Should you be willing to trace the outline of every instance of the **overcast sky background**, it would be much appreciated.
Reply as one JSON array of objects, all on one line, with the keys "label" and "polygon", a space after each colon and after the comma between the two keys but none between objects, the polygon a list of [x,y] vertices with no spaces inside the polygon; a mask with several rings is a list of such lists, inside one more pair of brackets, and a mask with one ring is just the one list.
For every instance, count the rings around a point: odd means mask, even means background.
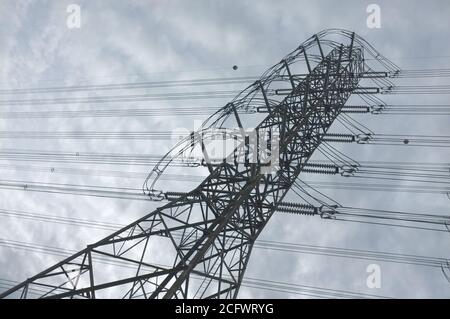
[{"label": "overcast sky background", "polygon": [[[0,5],[0,89],[86,84],[187,79],[211,77],[259,75],[313,34],[327,28],[341,28],[355,31],[402,68],[450,68],[450,2],[444,1],[143,1],[17,1],[1,0]],[[246,276],[385,296],[419,298],[423,297],[450,298],[450,286],[438,268],[381,263],[382,285],[379,290],[366,287],[367,265],[374,262],[254,249]],[[261,239],[295,243],[382,251],[449,258],[450,234],[347,223],[290,215],[275,215],[262,234]],[[0,208],[126,224],[156,208],[158,203],[6,190],[0,190]],[[69,119],[0,120],[0,131],[132,131],[169,130],[179,127],[192,128],[194,120],[204,119],[199,117],[164,117]],[[109,232],[0,216],[0,238],[78,250],[105,236]],[[449,208],[450,202],[445,195],[386,192],[359,192],[327,190],[327,194],[348,206],[417,212],[426,212],[450,215]],[[90,152],[149,154],[162,154],[171,147],[165,141],[81,140],[52,140],[0,139],[1,148]],[[450,135],[449,117],[395,117],[362,115],[357,117],[377,133],[399,134]],[[335,145],[358,160],[448,162],[450,152],[446,149],[343,145]],[[58,256],[32,253],[0,246],[0,278],[20,281],[60,260]],[[0,169],[1,179],[129,187],[140,188],[144,180],[91,176],[71,176]],[[222,107],[228,100],[211,99],[197,101],[117,103],[111,107],[153,106],[168,107],[179,105]],[[385,97],[392,103],[448,103],[448,96],[419,96]],[[69,29],[66,25],[66,7],[72,3],[81,5],[81,29]],[[261,298],[266,297],[297,298],[301,296],[242,287],[240,297]],[[381,29],[368,29],[366,8],[371,2],[381,6]],[[66,109],[86,106],[1,106],[1,110]],[[103,169],[127,170],[146,173],[149,167],[99,167]],[[447,84],[450,78],[429,79],[421,84]],[[436,59],[416,59],[424,56],[436,56]],[[70,164],[55,164],[55,167],[70,167]],[[210,87],[196,90],[227,89]],[[229,89],[242,89],[239,84]],[[30,163],[47,167],[46,163]],[[340,181],[338,177],[331,177],[331,181]]]}]

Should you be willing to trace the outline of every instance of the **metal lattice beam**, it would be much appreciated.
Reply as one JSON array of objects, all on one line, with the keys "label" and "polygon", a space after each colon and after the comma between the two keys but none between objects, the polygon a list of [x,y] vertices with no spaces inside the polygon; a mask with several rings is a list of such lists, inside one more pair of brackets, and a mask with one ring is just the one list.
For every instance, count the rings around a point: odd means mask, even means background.
[{"label": "metal lattice beam", "polygon": [[[223,109],[215,124],[227,117],[234,117],[240,129],[244,126],[236,110],[252,106],[263,107],[268,115],[255,127],[258,132],[275,131],[279,134],[278,150],[279,158],[275,172],[270,174],[264,172],[260,162],[251,163],[229,160],[214,164],[208,163],[210,174],[200,185],[190,192],[172,199],[168,203],[122,229],[66,259],[4,293],[0,297],[31,297],[30,290],[42,297],[57,298],[236,298],[254,243],[276,209],[300,174],[324,136],[367,71],[364,62],[364,44],[362,40],[356,41],[353,33],[345,33],[344,42],[336,42],[326,38],[331,32],[323,32],[311,38],[267,72]],[[154,262],[152,256],[162,256],[173,265],[169,267]],[[240,154],[248,152],[246,143],[241,143],[234,152]],[[299,63],[307,70],[300,76],[294,70]]]}]

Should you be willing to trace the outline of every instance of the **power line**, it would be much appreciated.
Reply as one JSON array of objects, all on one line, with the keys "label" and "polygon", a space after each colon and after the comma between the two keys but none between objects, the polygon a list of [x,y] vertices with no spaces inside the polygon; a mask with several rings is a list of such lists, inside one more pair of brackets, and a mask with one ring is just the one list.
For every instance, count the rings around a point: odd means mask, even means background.
[{"label": "power line", "polygon": [[25,94],[50,93],[62,93],[86,91],[107,91],[112,90],[116,91],[121,90],[158,88],[179,87],[206,86],[213,85],[236,84],[248,83],[257,79],[257,77],[243,76],[239,77],[203,78],[194,79],[178,80],[154,81],[137,82],[102,84],[79,85],[65,86],[42,87],[26,88],[4,89],[0,89],[0,95]]},{"label": "power line", "polygon": [[64,97],[24,99],[18,99],[0,100],[0,106],[8,106],[39,105],[58,105],[73,104],[106,103],[128,102],[147,101],[176,100],[188,100],[232,98],[238,91],[224,90],[222,91],[209,91],[187,92],[159,93],[135,94],[98,96],[86,97]]},{"label": "power line", "polygon": [[[388,262],[439,268],[447,262],[446,258],[428,257],[415,255],[411,255],[364,250],[300,244],[294,243],[266,240],[259,240],[254,247],[258,249],[269,249],[278,251],[307,254],[313,254],[327,256],[339,257],[364,260],[374,260],[382,262]],[[46,214],[41,214],[12,210],[0,209],[0,215],[6,217],[18,218],[28,220],[32,220],[47,223],[65,224],[66,225],[91,228],[104,230],[117,231],[127,225],[103,221],[81,219],[70,217],[64,217]]]},{"label": "power line", "polygon": [[[244,284],[249,287],[253,288],[274,290],[275,291],[304,294],[310,296],[321,296],[339,298],[387,298],[379,295],[368,294],[327,288],[321,288],[278,281],[268,280],[250,277],[245,279],[244,280]],[[34,244],[18,241],[0,239],[0,246],[8,248],[18,249],[36,253],[41,253],[59,256],[69,256],[76,251],[43,245]],[[100,263],[107,265],[112,265],[122,267],[130,267],[135,269],[139,266],[129,266],[107,260],[106,259],[96,258]],[[17,282],[12,281],[13,284],[8,286],[14,286]],[[194,275],[193,278],[200,279],[200,277]],[[162,267],[169,267],[164,265],[159,265]]]},{"label": "power line", "polygon": [[[302,171],[322,169],[331,172],[329,167],[312,168],[305,165],[317,148],[336,167],[335,174],[346,166],[359,168],[359,163],[332,146],[330,142],[369,142],[387,145],[402,145],[448,147],[447,137],[425,136],[410,136],[398,144],[397,136],[375,134],[362,124],[346,114],[344,106],[352,95],[359,95],[364,102],[379,103],[376,94],[447,94],[450,90],[448,86],[395,86],[392,81],[397,77],[445,77],[446,71],[412,71],[404,73],[393,63],[377,52],[374,47],[353,32],[335,29],[323,31],[309,39],[270,69],[211,117],[208,123],[213,127],[222,127],[227,119],[233,117],[242,128],[239,110],[266,108],[260,113],[268,113],[257,127],[275,127],[280,131],[280,173],[269,176],[262,174],[260,165],[224,162],[213,166],[206,162],[209,174],[195,189],[188,193],[171,192],[172,196],[165,205],[80,251],[71,253],[63,260],[0,296],[24,289],[39,284],[42,278],[53,280],[44,296],[55,291],[58,298],[79,296],[93,298],[98,290],[117,287],[124,284],[133,286],[121,297],[172,298],[185,298],[189,296],[235,298],[242,283],[249,256],[255,241],[274,212],[280,211],[355,221],[360,218],[391,223],[395,221],[441,225],[447,221],[443,216],[364,209],[343,206],[316,188],[321,183],[311,184],[296,179]],[[52,105],[216,98],[225,98],[236,92],[222,90],[205,92],[196,91],[89,96],[75,96],[10,99],[0,100],[0,105],[10,106],[27,105]],[[104,197],[133,193],[136,189],[121,187],[101,187],[86,185],[43,183],[3,180],[4,188],[93,195],[98,191]],[[60,138],[168,139],[164,132],[76,132],[5,132],[5,138]],[[143,260],[151,236],[165,236],[175,249],[174,265],[167,269]],[[138,267],[134,276],[123,278],[116,272],[112,272],[108,281],[99,286],[94,279],[95,262],[105,260],[106,256],[115,263],[123,266],[125,260]],[[390,171],[372,168],[358,171],[371,177],[387,179],[397,178],[431,180],[445,180],[445,173],[402,171],[403,175]],[[55,154],[21,154],[5,151],[4,160],[17,161],[22,160],[41,161],[45,158],[56,159]],[[445,184],[440,185],[400,185],[399,191],[436,192],[447,191]],[[308,204],[281,208],[284,197],[290,189]],[[364,190],[389,191],[388,184],[379,183],[362,187],[356,183],[344,183]],[[334,120],[338,120],[352,135],[327,133]],[[167,157],[151,171],[159,176],[173,162]],[[89,93],[94,87],[53,88],[47,90],[84,90]],[[143,196],[153,196],[154,184],[145,184]],[[191,294],[188,288],[194,275],[201,281]],[[123,164],[130,160],[113,155],[108,161]],[[334,250],[334,254],[358,255],[362,252]],[[288,247],[265,243],[268,249],[288,250]],[[271,282],[267,289],[286,289],[279,283]],[[297,77],[295,69],[309,70],[305,77]],[[88,163],[101,163],[101,158],[83,158]],[[181,160],[173,164],[188,166],[193,162]],[[74,280],[78,283],[80,278],[84,279],[82,285],[66,286]],[[15,241],[12,245],[21,245],[30,250],[34,248]],[[63,276],[67,269],[76,277]],[[57,247],[47,247],[51,252],[58,253]],[[128,89],[143,88],[130,83]],[[313,248],[296,246],[295,251]],[[142,165],[152,158],[140,158]],[[73,161],[73,153],[63,159]],[[415,256],[415,263],[424,261]],[[332,291],[333,296],[341,295],[336,291]],[[131,256],[126,253],[132,250],[135,254]],[[364,79],[372,83],[365,86]],[[349,108],[349,112],[362,110]],[[28,94],[46,93],[34,91]]]}]

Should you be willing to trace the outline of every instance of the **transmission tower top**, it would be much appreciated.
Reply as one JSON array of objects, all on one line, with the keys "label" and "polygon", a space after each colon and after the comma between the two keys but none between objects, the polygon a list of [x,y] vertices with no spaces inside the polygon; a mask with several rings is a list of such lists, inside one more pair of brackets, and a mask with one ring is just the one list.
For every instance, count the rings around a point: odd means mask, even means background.
[{"label": "transmission tower top", "polygon": [[[236,298],[243,279],[253,245],[276,209],[302,171],[352,94],[356,94],[372,99],[391,72],[398,70],[397,66],[385,58],[363,39],[354,33],[346,30],[329,29],[312,36],[266,71],[263,75],[205,121],[201,128],[179,142],[154,168],[144,184],[144,191],[152,200],[170,201],[118,231],[74,254],[4,293],[0,297],[93,298]],[[190,159],[198,151],[208,175],[197,187],[186,193],[160,190],[158,182],[175,158]],[[217,157],[212,154],[209,146],[220,138],[234,142],[230,151]],[[363,78],[373,82],[370,86],[361,85]],[[259,110],[243,114],[240,110]]]}]

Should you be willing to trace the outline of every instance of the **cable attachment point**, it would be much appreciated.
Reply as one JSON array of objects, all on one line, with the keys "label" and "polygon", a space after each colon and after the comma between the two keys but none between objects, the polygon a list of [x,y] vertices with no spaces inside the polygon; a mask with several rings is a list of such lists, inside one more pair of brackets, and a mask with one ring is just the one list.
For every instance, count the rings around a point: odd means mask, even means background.
[{"label": "cable attachment point", "polygon": [[441,270],[444,276],[449,283],[450,283],[450,261],[448,260],[446,260],[446,262],[441,264]]},{"label": "cable attachment point", "polygon": [[449,221],[447,220],[445,220],[444,223],[444,225],[449,233],[450,233]]},{"label": "cable attachment point", "polygon": [[371,107],[370,105],[371,114],[380,114],[384,111],[385,107],[385,105],[372,105]]},{"label": "cable attachment point", "polygon": [[150,191],[149,189],[148,195],[150,199],[150,200],[155,201],[161,201],[166,199],[164,192],[160,190],[151,189]]},{"label": "cable attachment point", "polygon": [[388,76],[389,78],[393,78],[398,77],[401,71],[402,70],[397,70],[389,72],[388,71]]},{"label": "cable attachment point", "polygon": [[358,170],[358,166],[356,165],[344,165],[339,168],[340,170],[340,175],[344,177],[349,177],[354,176],[354,175],[357,171]]},{"label": "cable attachment point", "polygon": [[365,134],[360,134],[356,135],[356,142],[359,144],[366,144],[371,140],[372,136],[372,134],[370,133],[363,133]]},{"label": "cable attachment point", "polygon": [[383,87],[381,88],[380,93],[383,94],[388,94],[392,92],[394,88],[394,87],[392,84],[391,86]]},{"label": "cable attachment point", "polygon": [[339,207],[336,205],[321,205],[319,209],[319,214],[321,218],[326,219],[336,219],[335,212],[336,214],[336,209]]}]

